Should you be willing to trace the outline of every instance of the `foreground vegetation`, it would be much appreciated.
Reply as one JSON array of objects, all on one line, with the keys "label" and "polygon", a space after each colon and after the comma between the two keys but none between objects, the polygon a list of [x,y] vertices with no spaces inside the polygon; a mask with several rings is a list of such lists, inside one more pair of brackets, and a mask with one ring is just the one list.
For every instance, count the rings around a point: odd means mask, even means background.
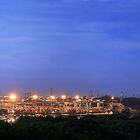
[{"label": "foreground vegetation", "polygon": [[20,118],[16,123],[12,125],[5,122],[0,122],[0,139],[3,140],[19,139],[20,140],[140,140],[140,122],[139,118],[130,120],[125,117],[126,116],[118,115],[115,115],[111,116],[101,116],[99,117],[95,116],[91,116],[83,117],[82,119],[78,119],[74,117],[64,118],[60,117],[55,119],[50,117],[46,118]]}]

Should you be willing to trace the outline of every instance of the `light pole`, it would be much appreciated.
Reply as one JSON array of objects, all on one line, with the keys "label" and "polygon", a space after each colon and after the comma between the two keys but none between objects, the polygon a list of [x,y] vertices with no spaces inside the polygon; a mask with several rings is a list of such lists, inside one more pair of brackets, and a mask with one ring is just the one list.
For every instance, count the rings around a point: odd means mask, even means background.
[{"label": "light pole", "polygon": [[37,95],[33,95],[32,97],[33,101],[33,105],[35,110],[35,112],[37,112],[36,107],[36,100],[40,97]]},{"label": "light pole", "polygon": [[9,98],[11,102],[10,112],[12,113],[14,109],[14,105],[17,97],[16,96],[15,94],[11,94],[9,97]]},{"label": "light pole", "polygon": [[112,102],[115,98],[113,95],[111,98]]},{"label": "light pole", "polygon": [[[79,106],[78,101],[80,100],[80,96],[76,95],[78,96],[75,96],[76,101],[76,105],[78,106],[75,107],[80,107]],[[77,108],[76,109],[76,114],[77,112]],[[81,109],[80,110],[81,112]]]},{"label": "light pole", "polygon": [[111,108],[113,111],[113,105],[115,97],[113,95],[111,98]]},{"label": "light pole", "polygon": [[66,99],[66,95],[63,95],[61,96],[62,100],[62,116],[64,112],[64,100]]},{"label": "light pole", "polygon": [[1,97],[0,102],[0,108],[2,111],[3,107],[3,99]]},{"label": "light pole", "polygon": [[87,114],[89,115],[90,103],[89,98],[88,96],[87,103]]},{"label": "light pole", "polygon": [[51,114],[53,111],[53,99],[54,101],[56,97],[54,96],[50,96],[51,106]]}]

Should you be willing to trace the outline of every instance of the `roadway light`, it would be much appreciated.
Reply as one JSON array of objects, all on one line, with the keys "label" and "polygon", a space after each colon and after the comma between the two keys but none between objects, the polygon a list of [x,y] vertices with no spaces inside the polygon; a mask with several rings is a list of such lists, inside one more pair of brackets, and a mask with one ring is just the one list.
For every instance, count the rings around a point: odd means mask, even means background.
[{"label": "roadway light", "polygon": [[50,96],[50,99],[53,100],[55,99],[55,96]]},{"label": "roadway light", "polygon": [[11,101],[10,108],[10,112],[13,113],[14,113],[14,109],[16,98],[17,98],[15,94],[11,94],[9,97],[10,101],[11,99],[10,103]]},{"label": "roadway light", "polygon": [[63,116],[64,111],[64,107],[65,105],[64,100],[66,99],[66,95],[62,95],[61,97],[62,99],[62,104],[61,102],[62,106],[61,112]]},{"label": "roadway light", "polygon": [[80,97],[81,96],[75,96],[75,98],[77,101]]},{"label": "roadway light", "polygon": [[39,98],[38,95],[34,95],[31,97],[35,100]]},{"label": "roadway light", "polygon": [[8,97],[12,100],[15,100],[17,98],[16,95],[12,94]]},{"label": "roadway light", "polygon": [[66,95],[62,95],[61,97],[62,99],[66,99]]},{"label": "roadway light", "polygon": [[116,98],[113,96],[110,98],[113,100]]},{"label": "roadway light", "polygon": [[53,99],[54,101],[56,97],[52,95],[53,96],[50,96],[51,108],[51,114],[53,111]]}]

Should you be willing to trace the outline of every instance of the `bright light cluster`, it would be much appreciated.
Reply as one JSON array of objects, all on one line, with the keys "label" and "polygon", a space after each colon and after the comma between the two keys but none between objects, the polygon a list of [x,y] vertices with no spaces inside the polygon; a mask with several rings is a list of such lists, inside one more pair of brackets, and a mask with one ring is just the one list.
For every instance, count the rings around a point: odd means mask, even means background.
[{"label": "bright light cluster", "polygon": [[113,96],[110,98],[113,100],[116,98]]},{"label": "bright light cluster", "polygon": [[64,95],[61,96],[62,99],[66,99],[66,96]]},{"label": "bright light cluster", "polygon": [[15,100],[16,99],[16,95],[13,94],[8,97],[12,100]]},{"label": "bright light cluster", "polygon": [[34,100],[38,99],[38,95],[33,95],[32,97]]},{"label": "bright light cluster", "polygon": [[50,99],[54,100],[55,98],[55,96],[50,96]]},{"label": "bright light cluster", "polygon": [[75,100],[76,98],[77,100],[81,97],[79,96],[75,96]]}]

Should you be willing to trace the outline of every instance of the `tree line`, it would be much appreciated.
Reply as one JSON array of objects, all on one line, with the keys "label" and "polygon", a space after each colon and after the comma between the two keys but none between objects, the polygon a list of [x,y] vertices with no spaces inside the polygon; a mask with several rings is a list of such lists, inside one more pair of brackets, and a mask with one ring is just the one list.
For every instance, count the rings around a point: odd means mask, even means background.
[{"label": "tree line", "polygon": [[10,140],[14,139],[23,140],[140,140],[140,132],[139,134],[140,126],[140,120],[139,118],[135,119],[129,119],[125,116],[118,114],[117,115],[105,116],[86,116],[79,119],[75,117],[66,117],[68,118],[60,117],[54,118],[50,117],[42,118],[32,118],[28,117],[20,118],[16,123],[12,124],[7,123],[2,121],[0,123],[0,139],[3,140]]}]

